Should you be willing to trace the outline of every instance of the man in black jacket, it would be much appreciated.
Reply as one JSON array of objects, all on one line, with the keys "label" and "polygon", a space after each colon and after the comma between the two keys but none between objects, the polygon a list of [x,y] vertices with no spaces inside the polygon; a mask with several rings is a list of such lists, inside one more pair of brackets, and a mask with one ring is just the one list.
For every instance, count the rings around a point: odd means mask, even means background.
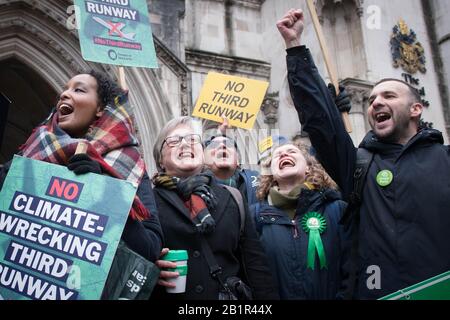
[{"label": "man in black jacket", "polygon": [[[370,96],[367,116],[372,129],[359,146],[374,154],[362,193],[358,230],[357,280],[354,297],[361,299],[376,299],[450,270],[450,243],[448,233],[450,229],[450,181],[450,146],[444,146],[442,134],[438,131],[430,129],[418,129],[423,107],[420,98],[414,88],[399,80],[385,79],[376,84]],[[299,43],[304,26],[304,18],[302,10],[291,10],[276,24],[287,45],[287,62],[290,90],[304,130],[308,132],[319,159],[332,178],[337,182],[348,201],[353,190],[357,151],[345,129],[329,91],[319,74],[308,49]]]}]

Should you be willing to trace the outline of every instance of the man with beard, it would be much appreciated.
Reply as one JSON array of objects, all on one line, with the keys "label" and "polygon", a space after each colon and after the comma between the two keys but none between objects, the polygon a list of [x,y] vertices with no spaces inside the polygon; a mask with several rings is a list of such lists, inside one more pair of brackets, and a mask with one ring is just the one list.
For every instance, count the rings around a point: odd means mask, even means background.
[{"label": "man with beard", "polygon": [[[444,146],[441,131],[418,127],[423,109],[420,97],[416,90],[403,81],[395,79],[384,79],[376,84],[370,96],[367,117],[372,128],[358,148],[366,151],[368,167],[365,180],[354,177],[357,161],[362,160],[345,129],[328,89],[319,74],[309,51],[300,41],[304,26],[304,15],[302,11],[292,9],[276,24],[286,44],[288,76],[292,96],[304,130],[309,133],[311,141],[323,166],[340,187],[346,200],[357,209],[347,222],[355,226],[357,231],[353,247],[356,256],[351,260],[355,269],[356,283],[350,282],[349,296],[354,291],[353,298],[366,299],[376,299],[450,270],[450,243],[448,233],[450,229],[450,216],[447,211],[450,206],[450,146]],[[364,182],[360,198],[355,185],[355,181]]]}]

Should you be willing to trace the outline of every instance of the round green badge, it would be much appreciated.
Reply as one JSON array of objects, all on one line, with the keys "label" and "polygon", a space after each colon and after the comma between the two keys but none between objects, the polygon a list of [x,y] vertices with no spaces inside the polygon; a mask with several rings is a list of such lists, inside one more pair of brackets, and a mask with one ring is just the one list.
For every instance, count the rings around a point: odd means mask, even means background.
[{"label": "round green badge", "polygon": [[382,187],[384,187],[388,186],[392,183],[393,179],[393,173],[389,170],[384,170],[379,172],[376,178],[377,183]]},{"label": "round green badge", "polygon": [[319,231],[317,232],[322,233],[325,231],[327,223],[323,215],[317,212],[310,212],[306,214],[305,214],[302,219],[301,224],[303,228],[306,233],[310,233],[312,231]]}]

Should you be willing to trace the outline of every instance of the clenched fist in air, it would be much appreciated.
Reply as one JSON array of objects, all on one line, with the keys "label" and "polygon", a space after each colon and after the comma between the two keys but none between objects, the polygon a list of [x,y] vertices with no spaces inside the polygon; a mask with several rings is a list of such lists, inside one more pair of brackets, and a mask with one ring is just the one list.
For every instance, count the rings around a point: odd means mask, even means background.
[{"label": "clenched fist in air", "polygon": [[280,33],[286,42],[286,46],[288,49],[293,47],[300,46],[300,38],[303,32],[304,28],[304,12],[300,9],[290,9],[282,19],[277,22],[277,27]]}]

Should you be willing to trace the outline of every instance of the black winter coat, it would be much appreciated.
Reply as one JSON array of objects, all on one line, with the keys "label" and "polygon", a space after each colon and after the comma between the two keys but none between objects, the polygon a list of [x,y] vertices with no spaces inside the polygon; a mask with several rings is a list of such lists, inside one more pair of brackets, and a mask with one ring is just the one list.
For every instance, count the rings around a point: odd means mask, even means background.
[{"label": "black winter coat", "polygon": [[[450,270],[450,151],[449,146],[444,146],[442,134],[435,130],[422,130],[404,146],[380,142],[371,131],[359,146],[375,153],[374,159],[369,169],[366,183],[363,190],[363,201],[360,211],[358,277],[356,297],[363,299],[375,299],[412,285]],[[308,132],[319,159],[327,171],[342,190],[347,200],[353,189],[353,176],[356,160],[356,150],[342,123],[339,113],[313,61],[309,50],[302,46],[288,50],[287,62],[290,90],[304,130]],[[382,170],[390,170],[394,177],[392,183],[386,187],[379,186],[376,181],[376,176]],[[379,287],[377,285],[376,272],[378,266],[380,272]]]},{"label": "black winter coat", "polygon": [[215,231],[211,234],[204,236],[197,232],[197,228],[190,218],[190,213],[177,193],[160,187],[155,187],[155,197],[165,238],[165,246],[172,250],[187,250],[189,255],[186,288],[186,292],[181,294],[167,294],[164,287],[158,286],[154,290],[152,298],[161,299],[202,300],[217,300],[219,295],[219,282],[211,277],[208,264],[205,259],[201,244],[202,237],[206,237],[216,260],[222,269],[224,279],[230,276],[238,276],[251,287],[255,299],[278,299],[278,293],[277,288],[273,281],[263,249],[257,235],[246,204],[246,217],[243,235],[240,240],[240,216],[238,206],[227,189],[215,183],[211,187],[219,202],[215,209],[210,212],[216,223]]},{"label": "black winter coat", "polygon": [[[331,190],[303,190],[299,199],[295,217],[292,221],[284,211],[274,206],[269,205],[267,201],[254,204],[251,208],[259,234],[270,263],[271,269],[277,279],[281,299],[298,300],[308,300],[341,299],[339,292],[341,284],[342,267],[348,256],[350,238],[339,223],[346,208],[346,203],[340,200],[338,192]],[[327,269],[320,269],[319,259],[316,253],[314,270],[307,268],[308,246],[310,239],[309,235],[302,227],[302,219],[308,212],[320,212],[326,220],[326,228],[321,237],[326,257]]]}]

